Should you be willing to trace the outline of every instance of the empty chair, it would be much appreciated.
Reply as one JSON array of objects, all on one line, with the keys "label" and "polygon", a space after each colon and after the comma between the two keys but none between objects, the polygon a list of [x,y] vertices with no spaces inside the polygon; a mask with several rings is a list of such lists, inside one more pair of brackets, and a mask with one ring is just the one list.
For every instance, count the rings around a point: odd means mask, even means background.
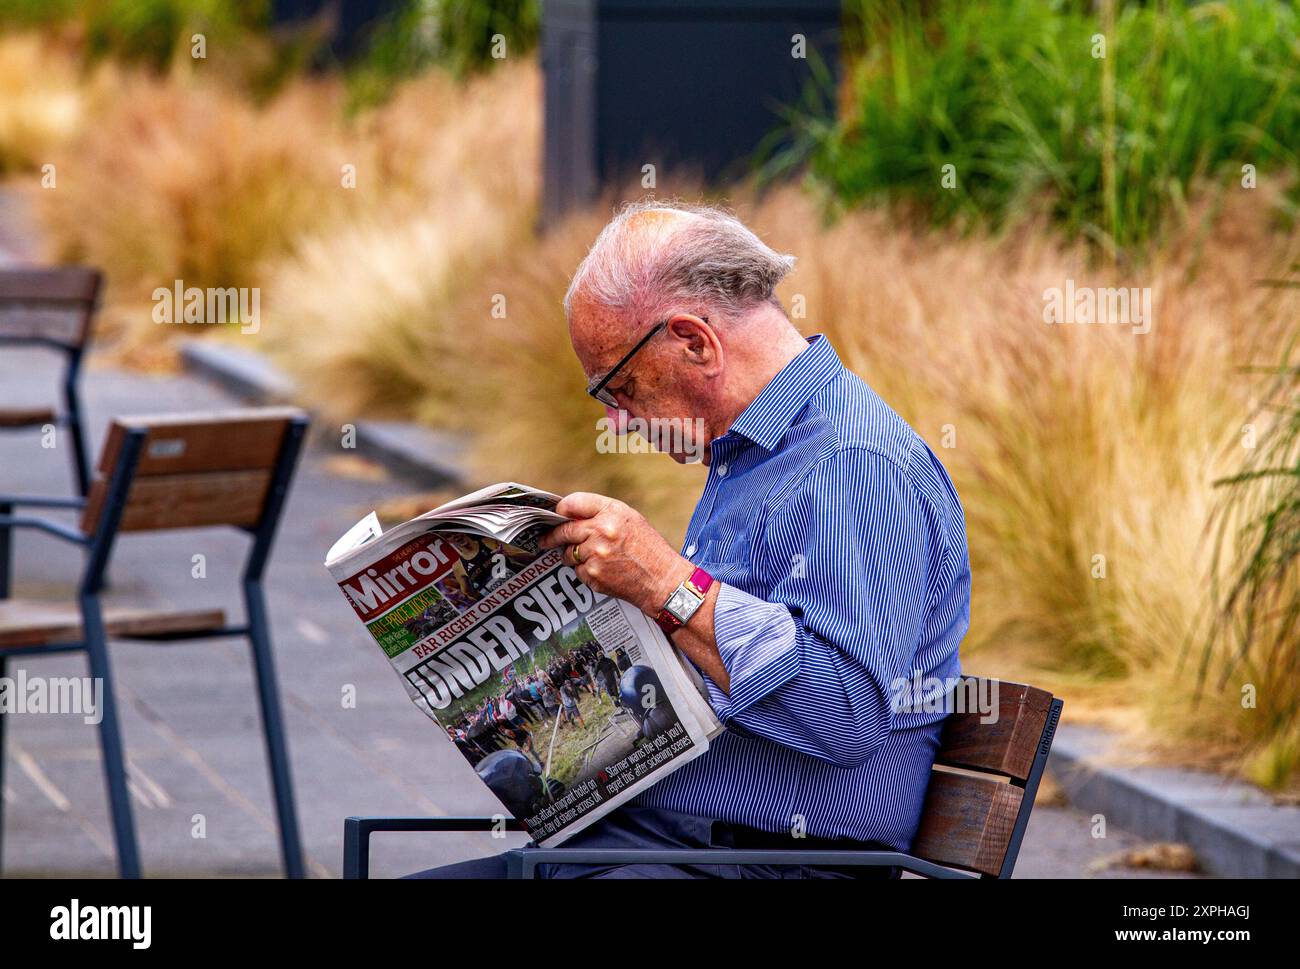
[{"label": "empty chair", "polygon": [[[250,642],[279,827],[284,869],[288,877],[302,877],[303,867],[286,744],[262,586],[266,564],[308,422],[302,411],[286,407],[113,420],[87,499],[25,499],[0,495],[0,677],[10,656],[85,650],[91,674],[104,684],[99,733],[121,876],[138,877],[140,868],[107,642],[108,637],[160,641],[242,636]],[[114,543],[120,533],[232,525],[252,536],[241,584],[246,615],[243,624],[229,625],[221,609],[107,609],[99,599]],[[48,602],[8,598],[9,529],[29,527],[86,547],[87,557],[75,602]],[[57,507],[84,504],[78,528],[30,515],[11,513],[16,506]],[[0,783],[3,778],[4,715],[0,713]],[[183,666],[177,669],[177,689],[187,688]]]},{"label": "empty chair", "polygon": [[69,434],[77,494],[85,495],[89,486],[89,471],[78,390],[80,366],[89,341],[92,322],[101,290],[102,278],[98,270],[81,267],[22,267],[0,269],[0,345],[28,345],[45,347],[64,355],[63,409],[7,406],[8,402],[0,401],[0,429],[36,428],[51,424],[64,427]]}]

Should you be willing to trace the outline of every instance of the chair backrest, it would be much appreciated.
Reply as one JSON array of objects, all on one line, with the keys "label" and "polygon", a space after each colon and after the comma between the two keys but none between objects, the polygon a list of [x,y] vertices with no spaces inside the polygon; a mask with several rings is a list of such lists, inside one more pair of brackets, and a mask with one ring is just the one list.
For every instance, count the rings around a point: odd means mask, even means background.
[{"label": "chair backrest", "polygon": [[295,408],[258,408],[149,417],[119,417],[112,421],[82,517],[81,530],[93,537],[109,515],[115,531],[139,531],[226,525],[252,529],[263,523],[270,502],[279,499],[274,486],[286,485],[307,420],[306,414]]},{"label": "chair backrest", "polygon": [[1022,684],[964,676],[950,697],[952,712],[945,722],[912,854],[934,863],[996,877],[1010,876],[1060,715],[1063,702],[1044,690]]},{"label": "chair backrest", "polygon": [[15,267],[0,269],[0,341],[47,341],[72,349],[83,347],[89,338],[89,330],[101,290],[102,274],[97,270],[85,267]]}]

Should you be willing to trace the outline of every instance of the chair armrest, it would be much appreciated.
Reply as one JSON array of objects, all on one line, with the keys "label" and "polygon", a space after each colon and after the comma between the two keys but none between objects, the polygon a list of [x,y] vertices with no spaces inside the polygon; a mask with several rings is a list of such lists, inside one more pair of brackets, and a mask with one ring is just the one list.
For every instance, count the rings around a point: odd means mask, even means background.
[{"label": "chair armrest", "polygon": [[[896,867],[925,877],[943,879],[978,879],[978,875],[941,866],[903,852],[847,849],[841,850],[702,849],[594,849],[529,847],[508,852],[508,868],[511,878],[535,878],[537,867],[543,864],[623,864],[803,865],[827,867]],[[344,879],[368,879],[369,835],[376,831],[456,832],[497,830],[503,822],[500,817],[401,818],[352,816],[345,819]],[[525,831],[519,820],[504,818],[505,830]]]},{"label": "chair armrest", "polygon": [[518,819],[504,817],[459,817],[437,818],[405,817],[372,817],[352,816],[345,819],[343,879],[368,879],[369,834],[378,831],[417,832],[487,832],[496,830],[521,831],[526,830]]},{"label": "chair armrest", "polygon": [[86,504],[86,499],[78,496],[32,496],[6,495],[0,494],[0,508],[17,506],[55,508],[64,508],[72,510],[79,510],[84,508]]},{"label": "chair armrest", "polygon": [[67,525],[32,516],[21,516],[5,514],[0,514],[0,530],[19,527],[34,528],[61,539],[84,546],[90,543],[90,537]]}]

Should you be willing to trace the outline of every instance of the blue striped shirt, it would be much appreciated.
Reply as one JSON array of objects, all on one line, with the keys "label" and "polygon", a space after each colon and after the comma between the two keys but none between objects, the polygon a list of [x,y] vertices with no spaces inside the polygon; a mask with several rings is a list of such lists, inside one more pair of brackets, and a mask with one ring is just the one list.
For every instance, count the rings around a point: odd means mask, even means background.
[{"label": "blue striped shirt", "polygon": [[634,803],[714,818],[773,832],[801,829],[811,836],[875,840],[906,850],[915,834],[944,712],[898,708],[899,684],[919,676],[945,681],[960,674],[958,646],[969,625],[970,578],[963,511],[948,475],[922,439],[858,377],[844,368],[830,343],[820,334],[770,382],[723,436],[712,442],[708,478],[687,532],[682,554],[722,582],[715,610],[716,642],[731,682],[728,696],[706,678],[712,705],[728,728],[703,755],[644,792]]}]

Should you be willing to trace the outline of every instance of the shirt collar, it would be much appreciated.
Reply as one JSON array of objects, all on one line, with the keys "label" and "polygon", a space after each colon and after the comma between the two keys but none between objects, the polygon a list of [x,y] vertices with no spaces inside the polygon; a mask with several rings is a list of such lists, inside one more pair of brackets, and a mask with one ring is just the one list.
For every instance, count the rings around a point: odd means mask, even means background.
[{"label": "shirt collar", "polygon": [[743,411],[733,423],[728,433],[742,436],[769,451],[773,450],[795,418],[816,393],[843,370],[843,364],[825,335],[818,334],[808,339],[808,347],[787,364]]}]

